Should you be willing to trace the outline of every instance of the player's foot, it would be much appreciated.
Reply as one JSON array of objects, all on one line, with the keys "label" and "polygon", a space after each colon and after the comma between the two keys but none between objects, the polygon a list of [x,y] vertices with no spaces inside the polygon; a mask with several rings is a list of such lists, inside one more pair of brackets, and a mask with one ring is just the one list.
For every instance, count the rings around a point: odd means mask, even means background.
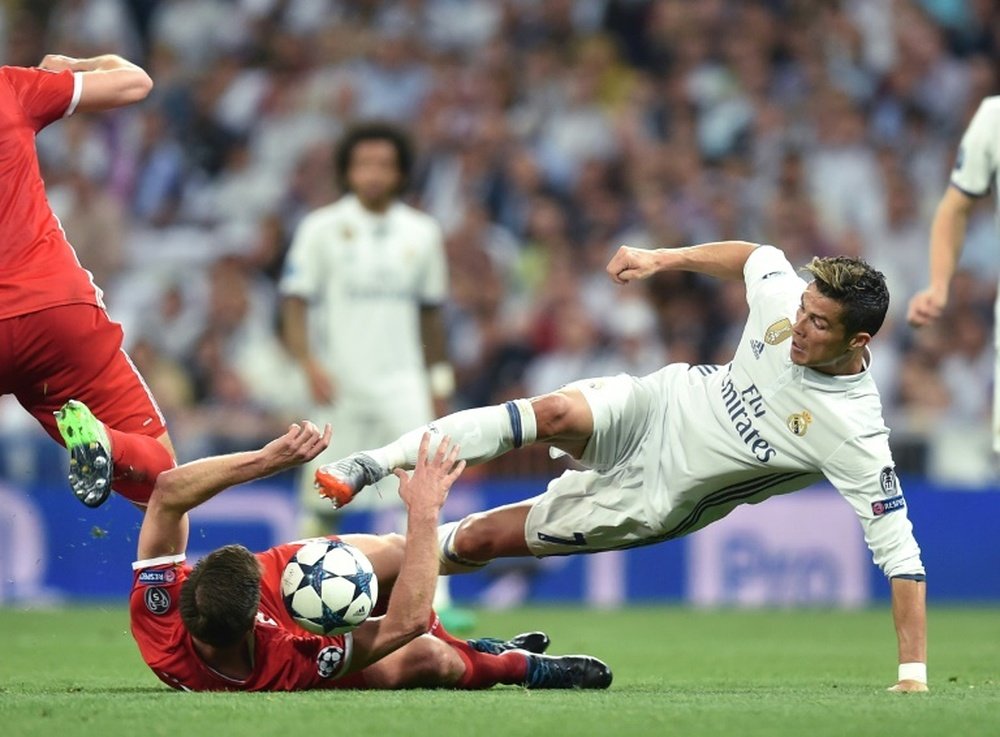
[{"label": "player's foot", "polygon": [[480,652],[496,655],[516,649],[540,655],[546,651],[550,643],[548,635],[542,632],[530,632],[520,634],[508,640],[502,640],[498,638],[485,637],[476,639],[471,639],[467,641],[472,648]]},{"label": "player's foot", "polygon": [[378,481],[388,475],[388,471],[382,468],[369,456],[363,453],[356,453],[333,463],[321,466],[315,473],[315,487],[321,495],[329,499],[335,509],[343,507],[363,488]]},{"label": "player's foot", "polygon": [[538,654],[527,654],[528,663],[527,674],[523,685],[530,689],[607,689],[612,681],[612,672],[606,664],[594,657],[578,655],[562,656],[558,657]]},{"label": "player's foot", "polygon": [[76,400],[69,400],[55,415],[59,432],[70,455],[70,470],[68,479],[73,492],[82,503],[91,508],[100,506],[110,496],[113,467],[110,441],[105,427],[92,413],[86,405]]}]

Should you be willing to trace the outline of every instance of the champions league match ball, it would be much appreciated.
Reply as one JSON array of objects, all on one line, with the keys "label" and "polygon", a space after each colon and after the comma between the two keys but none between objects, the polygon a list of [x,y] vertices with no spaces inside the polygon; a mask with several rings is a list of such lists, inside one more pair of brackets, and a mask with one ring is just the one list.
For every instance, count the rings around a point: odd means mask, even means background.
[{"label": "champions league match ball", "polygon": [[282,595],[285,606],[296,623],[309,632],[322,635],[335,635],[353,630],[369,616],[378,598],[378,582],[370,560],[355,547],[339,541],[318,540],[305,543],[286,564],[281,580]]}]

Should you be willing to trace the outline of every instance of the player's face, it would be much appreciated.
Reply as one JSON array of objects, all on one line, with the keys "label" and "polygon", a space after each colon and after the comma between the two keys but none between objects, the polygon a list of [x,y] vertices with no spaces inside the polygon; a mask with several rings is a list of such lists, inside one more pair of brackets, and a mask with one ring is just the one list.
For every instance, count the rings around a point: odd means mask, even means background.
[{"label": "player's face", "polygon": [[836,301],[821,294],[812,282],[803,293],[793,329],[790,357],[793,363],[833,374],[846,373],[845,367],[857,360],[853,336],[847,337],[841,321],[842,306]]},{"label": "player's face", "polygon": [[366,208],[378,211],[384,209],[396,195],[401,181],[398,158],[395,146],[388,140],[364,140],[354,146],[347,172],[347,178],[350,189],[361,201]]}]

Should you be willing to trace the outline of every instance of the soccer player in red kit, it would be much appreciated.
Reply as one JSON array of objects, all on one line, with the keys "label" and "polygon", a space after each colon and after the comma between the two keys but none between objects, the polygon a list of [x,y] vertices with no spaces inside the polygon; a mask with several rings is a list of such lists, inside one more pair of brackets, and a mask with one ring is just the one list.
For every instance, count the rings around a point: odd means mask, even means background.
[{"label": "soccer player in red kit", "polygon": [[202,459],[163,472],[156,482],[140,529],[130,605],[132,631],[145,662],[164,683],[181,690],[287,691],[320,688],[396,688],[421,687],[483,688],[498,684],[518,684],[531,688],[608,688],[612,677],[605,663],[587,656],[556,657],[539,654],[548,644],[547,636],[534,632],[507,642],[490,639],[465,641],[453,637],[441,627],[431,607],[439,567],[437,525],[441,505],[466,464],[457,460],[458,449],[445,437],[432,457],[428,455],[429,435],[424,438],[412,478],[400,471],[400,494],[408,510],[407,535],[344,537],[371,558],[383,597],[390,591],[384,616],[371,617],[350,633],[329,637],[310,634],[295,625],[282,603],[280,580],[285,564],[305,541],[279,546],[256,556],[241,546],[229,545],[212,552],[192,568],[184,565],[188,511],[228,487],[308,462],[328,447],[331,431],[328,424],[324,432],[306,421],[256,451]]},{"label": "soccer player in red kit", "polygon": [[114,54],[82,59],[49,54],[37,68],[0,66],[0,255],[0,394],[13,394],[54,439],[68,447],[71,457],[70,483],[79,500],[91,507],[101,505],[113,488],[139,505],[147,502],[157,474],[174,465],[174,453],[163,418],[150,392],[122,347],[122,328],[105,313],[101,292],[77,258],[47,200],[35,148],[35,135],[44,127],[75,112],[99,111],[139,102],[148,95],[153,83],[144,70]]}]

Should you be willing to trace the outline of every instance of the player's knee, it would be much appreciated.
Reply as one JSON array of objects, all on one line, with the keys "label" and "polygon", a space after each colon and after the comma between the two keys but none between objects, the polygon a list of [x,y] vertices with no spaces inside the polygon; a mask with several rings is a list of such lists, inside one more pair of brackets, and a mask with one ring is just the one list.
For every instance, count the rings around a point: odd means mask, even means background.
[{"label": "player's knee", "polygon": [[427,684],[442,685],[453,683],[461,677],[464,671],[464,663],[451,646],[433,637],[420,638],[426,644],[420,663],[422,681]]},{"label": "player's knee", "polygon": [[475,513],[465,518],[460,524],[455,533],[454,546],[455,552],[460,558],[471,561],[488,561],[503,555],[504,551],[502,542],[509,533],[495,516],[488,513]]},{"label": "player's knee", "polygon": [[574,415],[574,401],[564,393],[555,392],[533,399],[531,403],[535,414],[537,429],[537,436],[539,440],[564,435],[572,430],[572,419]]}]

